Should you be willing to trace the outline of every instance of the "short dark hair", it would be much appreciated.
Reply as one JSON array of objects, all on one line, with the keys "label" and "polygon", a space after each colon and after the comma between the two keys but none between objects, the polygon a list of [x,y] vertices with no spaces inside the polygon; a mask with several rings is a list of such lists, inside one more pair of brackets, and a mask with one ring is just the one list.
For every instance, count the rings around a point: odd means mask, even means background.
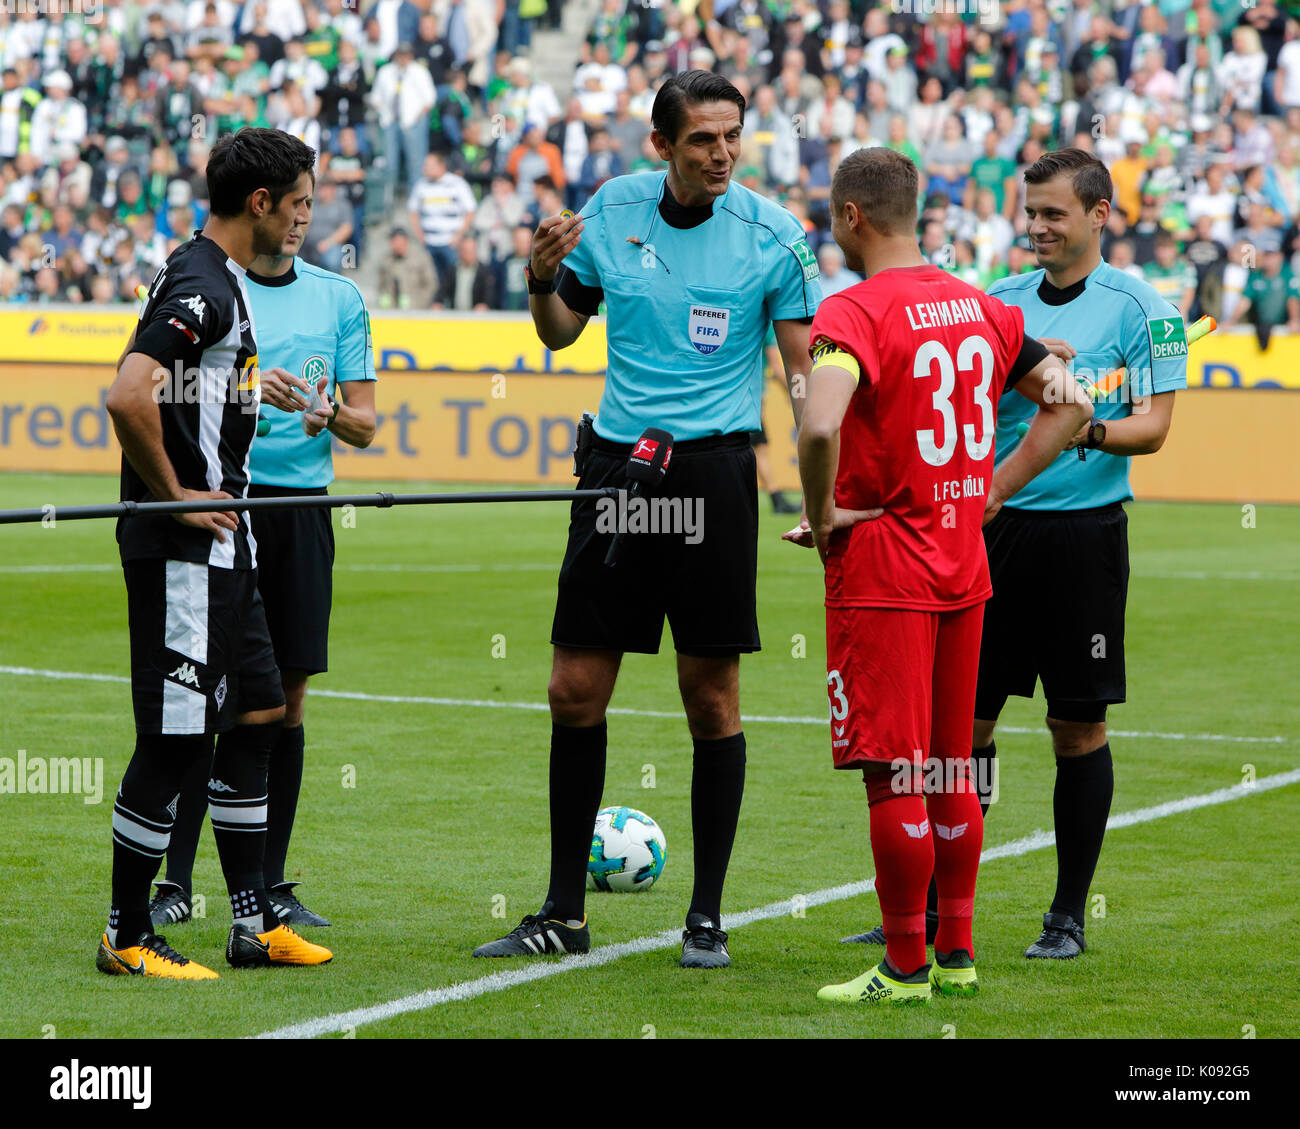
[{"label": "short dark hair", "polygon": [[314,174],[316,151],[294,136],[284,131],[257,127],[245,127],[236,133],[222,136],[213,146],[208,159],[206,174],[208,193],[212,214],[222,217],[235,217],[243,212],[248,196],[259,188],[265,188],[270,195],[273,208],[295,185],[303,172]]},{"label": "short dark hair", "polygon": [[1060,176],[1068,176],[1071,180],[1074,192],[1082,204],[1085,212],[1089,212],[1103,199],[1109,202],[1114,196],[1113,182],[1107,166],[1093,154],[1078,148],[1066,148],[1046,153],[1024,171],[1024,180],[1027,185],[1038,185]]},{"label": "short dark hair", "polygon": [[729,80],[712,72],[697,69],[670,76],[657,93],[652,107],[651,118],[654,129],[671,143],[675,143],[686,119],[686,106],[723,101],[733,102],[738,108],[742,126],[746,105],[745,98]]},{"label": "short dark hair", "polygon": [[872,147],[855,150],[841,161],[835,173],[831,188],[831,205],[834,212],[839,213],[846,202],[851,201],[860,209],[869,223],[882,235],[899,235],[915,233],[917,222],[918,170],[912,160],[903,154],[884,147]]}]

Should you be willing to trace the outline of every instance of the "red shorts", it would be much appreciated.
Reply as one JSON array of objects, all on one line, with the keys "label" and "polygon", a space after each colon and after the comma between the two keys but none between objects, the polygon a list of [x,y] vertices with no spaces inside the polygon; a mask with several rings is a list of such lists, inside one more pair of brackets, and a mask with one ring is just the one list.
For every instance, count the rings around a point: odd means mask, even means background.
[{"label": "red shorts", "polygon": [[984,604],[947,612],[881,608],[827,608],[828,693],[830,700],[834,768],[852,768],[904,758],[919,766],[925,758],[966,758],[970,756]]}]

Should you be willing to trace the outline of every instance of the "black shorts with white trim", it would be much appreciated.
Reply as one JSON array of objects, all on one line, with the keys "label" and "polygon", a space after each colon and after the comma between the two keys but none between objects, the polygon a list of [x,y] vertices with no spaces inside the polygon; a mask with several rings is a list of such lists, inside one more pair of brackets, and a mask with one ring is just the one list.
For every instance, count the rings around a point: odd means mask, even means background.
[{"label": "black shorts with white trim", "polygon": [[239,714],[276,708],[285,702],[255,570],[222,568],[190,562],[146,558],[124,564],[130,641],[132,698],[137,732],[145,734],[210,735],[233,728]]}]

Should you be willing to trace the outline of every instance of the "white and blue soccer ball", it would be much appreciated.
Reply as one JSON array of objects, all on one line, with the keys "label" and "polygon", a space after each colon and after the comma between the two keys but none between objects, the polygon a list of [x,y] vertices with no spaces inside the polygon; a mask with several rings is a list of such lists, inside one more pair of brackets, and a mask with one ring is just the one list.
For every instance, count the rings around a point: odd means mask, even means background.
[{"label": "white and blue soccer ball", "polygon": [[602,891],[631,892],[649,889],[663,872],[666,856],[666,841],[663,831],[651,817],[641,811],[627,807],[608,807],[598,813],[594,829],[587,867],[589,888]]}]

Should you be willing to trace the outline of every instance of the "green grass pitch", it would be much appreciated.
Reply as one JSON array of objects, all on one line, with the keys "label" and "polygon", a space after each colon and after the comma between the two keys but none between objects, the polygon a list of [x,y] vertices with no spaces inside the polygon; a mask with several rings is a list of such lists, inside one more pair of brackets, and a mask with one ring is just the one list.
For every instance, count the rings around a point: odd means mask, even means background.
[{"label": "green grass pitch", "polygon": [[[107,979],[92,967],[109,900],[111,801],[132,747],[124,593],[110,522],[0,527],[0,756],[103,758],[103,802],[70,795],[0,793],[0,1037],[244,1036],[521,967],[516,962],[474,962],[468,952],[536,909],[546,881],[548,721],[545,710],[315,695],[307,700],[307,768],[290,866],[307,902],[336,923],[317,937],[337,953],[329,967],[233,973],[222,959],[229,914],[210,832],[205,831],[195,878],[208,916],[167,933],[176,948],[222,972],[220,981],[200,984]],[[668,947],[359,1026],[355,1036],[1224,1037],[1292,1035],[1300,1012],[1300,980],[1295,975],[1300,787],[1292,785],[1109,832],[1096,880],[1087,956],[1067,965],[1021,959],[1050,900],[1055,871],[1051,847],[989,862],[981,871],[975,928],[983,993],[918,1009],[839,1009],[815,1000],[817,987],[856,975],[875,952],[837,941],[879,920],[874,894],[834,902],[733,929],[729,972],[684,973]],[[1300,767],[1294,640],[1300,631],[1300,509],[1260,507],[1251,526],[1240,506],[1134,504],[1129,510],[1133,568],[1128,621],[1129,703],[1111,713],[1116,764],[1116,814]],[[320,692],[543,705],[549,665],[548,633],[568,507],[547,503],[356,511],[354,528],[334,512],[338,559],[329,674],[312,682]],[[747,792],[723,910],[734,913],[871,876],[861,778],[832,771],[824,725],[750,722]],[[660,656],[627,658],[613,707],[637,712],[613,716],[605,801],[644,808],[665,827],[669,857],[662,882],[642,895],[591,895],[588,906],[596,946],[679,929],[691,886],[689,806],[690,753],[668,645]],[[763,516],[759,587],[764,652],[742,662],[742,708],[748,716],[825,717],[824,626],[816,558],[777,540],[789,518]],[[1012,700],[1000,732],[1001,794],[986,823],[986,849],[1051,826],[1052,761],[1039,701]],[[116,500],[116,480],[102,477],[0,476],[0,507]],[[1043,580],[1068,593],[1070,575]],[[340,483],[335,492],[378,488]]]}]

